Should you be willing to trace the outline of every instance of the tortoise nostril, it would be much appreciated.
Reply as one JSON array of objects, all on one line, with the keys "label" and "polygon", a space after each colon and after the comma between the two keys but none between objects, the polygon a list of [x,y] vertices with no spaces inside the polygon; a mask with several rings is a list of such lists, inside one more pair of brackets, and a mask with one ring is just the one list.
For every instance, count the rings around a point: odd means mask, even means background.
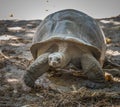
[{"label": "tortoise nostril", "polygon": [[55,66],[56,66],[57,63],[56,62],[52,62],[52,65]]}]

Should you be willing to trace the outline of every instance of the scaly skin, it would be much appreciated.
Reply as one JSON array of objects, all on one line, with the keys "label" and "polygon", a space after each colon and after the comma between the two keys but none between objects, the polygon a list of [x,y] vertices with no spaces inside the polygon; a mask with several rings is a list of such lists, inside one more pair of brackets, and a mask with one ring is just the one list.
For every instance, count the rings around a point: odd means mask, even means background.
[{"label": "scaly skin", "polygon": [[23,78],[26,85],[32,88],[34,87],[34,83],[37,78],[41,76],[41,75],[47,71],[48,71],[49,67],[48,62],[48,57],[49,53],[45,53],[45,54],[40,55],[29,67],[27,70],[26,74],[24,76],[24,78]]},{"label": "scaly skin", "polygon": [[85,73],[86,76],[87,74],[88,79],[89,79],[95,82],[105,82],[105,75],[101,67],[99,62],[90,54],[89,53],[87,54],[83,54],[81,58],[81,62],[82,68]]}]

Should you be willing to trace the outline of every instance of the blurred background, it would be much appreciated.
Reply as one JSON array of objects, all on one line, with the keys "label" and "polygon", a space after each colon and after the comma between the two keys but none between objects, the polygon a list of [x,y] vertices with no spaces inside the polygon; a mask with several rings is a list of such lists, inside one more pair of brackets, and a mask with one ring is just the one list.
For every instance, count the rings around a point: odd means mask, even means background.
[{"label": "blurred background", "polygon": [[0,0],[0,20],[5,19],[17,19],[21,20],[26,19],[26,20],[35,19],[42,19],[46,17],[49,14],[56,11],[64,9],[76,9],[86,13],[87,14],[95,18],[103,18],[107,17],[116,16],[120,14],[120,0]]}]

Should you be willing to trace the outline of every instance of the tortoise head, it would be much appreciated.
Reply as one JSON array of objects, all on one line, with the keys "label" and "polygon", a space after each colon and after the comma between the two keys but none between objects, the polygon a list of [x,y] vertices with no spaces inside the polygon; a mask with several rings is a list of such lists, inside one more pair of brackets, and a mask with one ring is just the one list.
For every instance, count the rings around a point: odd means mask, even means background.
[{"label": "tortoise head", "polygon": [[62,68],[64,65],[65,58],[64,53],[60,52],[55,52],[53,53],[48,56],[48,60],[49,66],[53,67],[54,68]]}]

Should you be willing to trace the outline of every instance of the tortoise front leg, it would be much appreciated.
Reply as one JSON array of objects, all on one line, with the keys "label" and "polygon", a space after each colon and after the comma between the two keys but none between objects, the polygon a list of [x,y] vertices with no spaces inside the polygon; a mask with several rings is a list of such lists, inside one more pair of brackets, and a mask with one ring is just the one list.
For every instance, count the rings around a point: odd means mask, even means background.
[{"label": "tortoise front leg", "polygon": [[82,68],[85,73],[85,74],[88,78],[89,79],[95,82],[104,82],[105,80],[105,75],[101,67],[99,62],[90,54],[84,54],[81,58],[81,62]]},{"label": "tortoise front leg", "polygon": [[32,88],[34,87],[34,83],[37,78],[41,76],[41,75],[47,71],[48,71],[49,67],[48,62],[48,57],[49,53],[44,53],[46,54],[41,55],[31,64],[27,70],[27,71],[23,78],[26,85]]}]

